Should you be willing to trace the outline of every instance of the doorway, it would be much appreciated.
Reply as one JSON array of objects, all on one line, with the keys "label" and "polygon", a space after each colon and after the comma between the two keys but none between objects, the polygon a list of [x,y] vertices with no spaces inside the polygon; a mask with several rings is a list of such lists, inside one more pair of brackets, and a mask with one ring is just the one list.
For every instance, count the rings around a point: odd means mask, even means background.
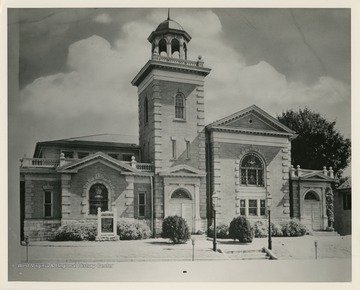
[{"label": "doorway", "polygon": [[304,224],[311,230],[321,230],[321,202],[316,192],[311,191],[307,193],[306,194],[304,198],[304,214],[305,220]]},{"label": "doorway", "polygon": [[178,189],[173,192],[169,204],[169,208],[168,215],[171,216],[177,215],[185,219],[189,228],[189,231],[192,233],[194,229],[194,210],[193,201],[190,194],[185,190],[183,189]]}]

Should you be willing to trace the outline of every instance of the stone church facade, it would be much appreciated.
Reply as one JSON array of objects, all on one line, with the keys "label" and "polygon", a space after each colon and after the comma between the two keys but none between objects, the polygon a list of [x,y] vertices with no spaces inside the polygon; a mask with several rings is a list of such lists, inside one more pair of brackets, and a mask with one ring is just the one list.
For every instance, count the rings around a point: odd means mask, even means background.
[{"label": "stone church facade", "polygon": [[296,134],[260,108],[254,105],[211,124],[205,125],[205,95],[204,88],[205,78],[210,72],[200,57],[194,61],[187,59],[188,47],[191,37],[178,23],[168,18],[159,25],[147,39],[151,44],[151,58],[133,79],[132,84],[138,88],[139,143],[135,144],[126,143],[113,135],[98,135],[37,143],[33,158],[22,158],[20,172],[21,224],[22,236],[28,235],[33,240],[49,239],[60,225],[73,221],[95,221],[98,206],[103,211],[112,211],[115,207],[118,216],[146,220],[155,236],[159,236],[164,217],[177,214],[186,220],[191,232],[205,231],[212,222],[212,195],[216,192],[220,199],[216,209],[217,217],[220,223],[228,223],[236,216],[243,215],[253,221],[267,218],[266,199],[272,196],[272,219],[282,221],[296,218],[314,230],[325,230],[329,223],[328,217],[329,207],[325,199],[335,180],[331,168],[315,171],[291,167],[291,140],[296,138]]}]

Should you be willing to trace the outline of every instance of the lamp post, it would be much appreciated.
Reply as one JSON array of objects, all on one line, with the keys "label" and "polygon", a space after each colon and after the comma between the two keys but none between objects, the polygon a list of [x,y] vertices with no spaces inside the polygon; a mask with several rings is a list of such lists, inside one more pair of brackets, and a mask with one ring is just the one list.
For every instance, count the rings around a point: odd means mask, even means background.
[{"label": "lamp post", "polygon": [[271,213],[272,197],[270,193],[268,193],[267,196],[266,200],[267,200],[268,219],[268,249],[271,250],[272,250],[272,246],[271,231]]},{"label": "lamp post", "polygon": [[213,251],[217,252],[217,242],[216,237],[217,239],[216,226],[216,208],[218,204],[218,200],[219,198],[216,192],[214,192],[212,196],[213,216],[214,214],[214,227],[213,244]]}]

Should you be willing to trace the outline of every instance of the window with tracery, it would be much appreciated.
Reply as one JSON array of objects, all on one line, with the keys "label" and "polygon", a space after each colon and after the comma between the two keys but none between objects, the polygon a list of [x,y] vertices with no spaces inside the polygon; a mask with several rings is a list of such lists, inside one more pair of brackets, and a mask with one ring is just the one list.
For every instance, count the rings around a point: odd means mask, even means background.
[{"label": "window with tracery", "polygon": [[242,160],[240,165],[241,177],[241,184],[243,185],[264,186],[264,169],[263,164],[259,158],[254,154],[247,154]]},{"label": "window with tracery", "polygon": [[108,195],[108,191],[106,187],[102,184],[98,183],[91,186],[89,193],[89,214],[91,215],[95,215],[97,214],[97,210],[100,206],[102,212],[103,211],[107,211],[109,210],[108,205],[108,200],[109,202]]},{"label": "window with tracery", "polygon": [[183,95],[181,94],[177,94],[175,98],[175,118],[180,119],[185,119],[185,100]]}]

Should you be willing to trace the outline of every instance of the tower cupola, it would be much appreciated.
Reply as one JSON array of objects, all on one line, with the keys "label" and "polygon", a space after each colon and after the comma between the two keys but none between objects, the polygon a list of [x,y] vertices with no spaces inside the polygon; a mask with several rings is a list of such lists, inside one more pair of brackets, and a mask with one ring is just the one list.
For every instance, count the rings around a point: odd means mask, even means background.
[{"label": "tower cupola", "polygon": [[159,24],[155,31],[152,32],[148,38],[148,40],[152,45],[152,56],[156,56],[158,55],[166,57],[182,59],[187,60],[187,45],[190,41],[191,37],[183,28],[180,24],[170,18],[169,14],[167,19]]}]

